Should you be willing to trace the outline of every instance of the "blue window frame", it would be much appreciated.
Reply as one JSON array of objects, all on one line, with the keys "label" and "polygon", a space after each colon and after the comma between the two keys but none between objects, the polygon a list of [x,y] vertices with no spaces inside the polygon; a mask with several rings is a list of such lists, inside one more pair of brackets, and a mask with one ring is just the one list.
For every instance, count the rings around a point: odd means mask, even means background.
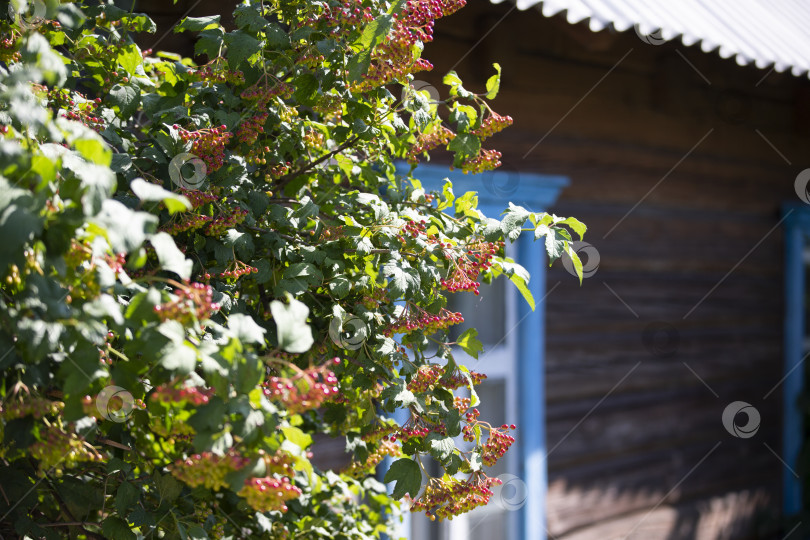
[{"label": "blue window frame", "polygon": [[807,279],[810,274],[810,207],[802,204],[790,204],[783,207],[785,243],[785,292],[784,379],[782,383],[783,395],[783,445],[782,454],[787,466],[783,470],[783,512],[789,516],[799,513],[802,505],[801,481],[794,475],[804,438],[804,424],[801,411],[797,401],[804,386],[805,370],[802,363],[810,352],[810,335],[807,317],[810,307],[807,298]]},{"label": "blue window frame", "polygon": [[[519,425],[517,450],[518,456],[517,476],[525,483],[525,502],[513,515],[516,522],[517,539],[542,540],[546,539],[546,512],[547,472],[546,468],[544,358],[545,336],[545,272],[547,261],[543,243],[534,241],[529,235],[522,235],[517,243],[514,259],[531,273],[529,288],[536,301],[534,312],[523,300],[508,303],[514,311],[515,328],[506,330],[515,335],[514,342],[517,416]],[[544,211],[556,201],[561,190],[570,183],[566,177],[500,170],[476,175],[466,175],[439,165],[422,164],[413,172],[426,191],[441,190],[447,178],[451,179],[456,197],[468,191],[478,192],[479,209],[489,217],[497,217],[511,202],[535,212]],[[403,164],[399,170],[404,173],[410,168]]]}]

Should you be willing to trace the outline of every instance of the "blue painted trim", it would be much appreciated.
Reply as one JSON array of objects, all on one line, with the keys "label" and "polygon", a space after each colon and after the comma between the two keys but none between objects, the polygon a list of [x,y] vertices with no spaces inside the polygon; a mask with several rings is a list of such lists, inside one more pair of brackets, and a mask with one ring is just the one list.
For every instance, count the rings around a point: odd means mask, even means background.
[{"label": "blue painted trim", "polygon": [[529,305],[521,299],[518,304],[518,317],[519,429],[518,433],[521,464],[520,476],[527,486],[526,505],[521,510],[520,539],[546,539],[546,505],[547,479],[545,429],[545,395],[544,372],[545,330],[545,273],[546,259],[542,246],[527,235],[523,235],[518,241],[518,262],[530,271],[529,288],[536,302],[536,308],[533,312]]},{"label": "blue painted trim", "polygon": [[[786,377],[782,384],[783,394],[783,457],[790,468],[796,471],[803,440],[803,418],[797,402],[804,385],[804,370],[799,366],[803,357],[803,345],[805,322],[804,306],[805,290],[803,251],[810,235],[810,209],[806,206],[791,206],[784,206],[783,213],[785,217],[785,328],[784,343],[785,351],[784,372]],[[783,512],[788,516],[797,515],[801,510],[802,500],[801,483],[787,466],[783,471]]]},{"label": "blue painted trim", "polygon": [[[518,302],[517,354],[519,426],[518,430],[519,476],[525,482],[527,490],[526,504],[518,511],[518,537],[512,540],[546,540],[546,506],[547,480],[545,426],[545,390],[544,379],[545,321],[546,257],[543,244],[526,235],[522,235],[517,244],[517,262],[529,271],[531,278],[528,286],[536,302],[536,308],[534,312],[521,298]],[[441,190],[447,177],[452,181],[456,197],[467,191],[478,191],[479,209],[493,219],[507,208],[509,201],[535,212],[542,212],[555,202],[561,190],[570,184],[567,177],[499,170],[476,175],[466,175],[459,171],[450,171],[444,166],[422,164],[414,172],[414,177],[419,179],[426,190]],[[411,169],[408,165],[402,164],[397,167],[398,172],[405,174]]]}]

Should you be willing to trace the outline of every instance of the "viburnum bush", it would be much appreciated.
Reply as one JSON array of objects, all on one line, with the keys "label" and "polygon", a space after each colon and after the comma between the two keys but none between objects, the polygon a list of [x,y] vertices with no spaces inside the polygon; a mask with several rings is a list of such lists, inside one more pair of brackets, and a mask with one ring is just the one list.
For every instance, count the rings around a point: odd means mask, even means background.
[{"label": "viburnum bush", "polygon": [[[454,168],[475,172],[497,167],[500,155],[480,142],[512,122],[486,104],[499,90],[499,67],[480,94],[466,89],[455,74],[446,75],[447,98],[439,103],[412,87],[414,73],[433,67],[420,54],[438,18],[460,9],[464,0],[323,0],[246,1],[235,9],[235,30],[225,31],[218,16],[182,19],[173,31],[196,33],[196,53],[209,61],[200,66],[175,54],[140,50],[132,34],[156,30],[149,17],[119,9],[111,1],[75,2],[13,0],[0,27],[0,370],[0,536],[40,538],[377,538],[389,533],[406,496],[411,510],[446,519],[487,503],[498,480],[485,472],[512,445],[515,426],[493,426],[479,418],[474,387],[485,378],[452,358],[459,348],[476,357],[482,346],[471,329],[453,341],[447,331],[464,317],[446,308],[449,295],[478,293],[478,285],[503,275],[527,296],[528,273],[504,254],[505,245],[527,230],[542,239],[552,261],[567,252],[581,274],[571,235],[585,233],[582,223],[511,205],[498,220],[480,213],[475,192],[455,196],[449,180],[441,192],[429,193],[420,185],[418,163],[439,147],[451,153]],[[322,470],[313,465],[313,433],[343,438],[352,461],[345,470]],[[438,462],[442,476],[428,477],[427,459]]]}]

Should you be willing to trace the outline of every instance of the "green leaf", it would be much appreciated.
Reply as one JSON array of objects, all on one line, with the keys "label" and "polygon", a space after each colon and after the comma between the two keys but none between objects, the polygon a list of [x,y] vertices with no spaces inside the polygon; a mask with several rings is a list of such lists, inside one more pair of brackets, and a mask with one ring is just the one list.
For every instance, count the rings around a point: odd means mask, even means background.
[{"label": "green leaf", "polygon": [[493,66],[496,70],[497,74],[492,76],[487,80],[486,87],[487,92],[485,97],[488,99],[494,99],[498,94],[500,85],[501,69],[500,65],[498,63],[494,63]]},{"label": "green leaf", "polygon": [[455,199],[455,211],[456,215],[467,215],[478,206],[478,199],[477,192],[470,191]]},{"label": "green leaf", "polygon": [[570,238],[566,238],[560,229],[552,228],[545,236],[545,243],[550,262],[551,263],[560,257],[566,251],[566,247],[570,242]]},{"label": "green leaf", "polygon": [[587,229],[587,226],[575,218],[569,217],[557,223],[567,225],[579,236],[580,240],[582,240]]},{"label": "green leaf", "polygon": [[311,329],[306,321],[309,314],[309,308],[300,301],[290,298],[288,305],[276,300],[271,302],[271,312],[277,328],[277,334],[278,346],[285,351],[293,353],[302,353],[308,351],[314,342]]},{"label": "green leaf", "polygon": [[477,339],[478,331],[473,328],[469,328],[459,336],[457,343],[467,354],[477,359],[478,359],[478,353],[483,351],[483,346],[480,340]]},{"label": "green leaf", "polygon": [[140,178],[136,178],[130,184],[130,188],[137,197],[143,201],[160,201],[164,203],[170,214],[183,211],[190,210],[192,206],[189,200],[184,196],[167,190],[156,184],[148,182]]},{"label": "green leaf", "polygon": [[468,133],[460,133],[448,144],[447,148],[456,154],[457,158],[464,159],[476,156],[479,152],[481,148],[481,143],[479,138],[472,134]]},{"label": "green leaf", "polygon": [[368,50],[372,48],[386,36],[390,30],[393,24],[393,16],[386,14],[380,16],[364,27],[362,35],[355,44],[359,46],[361,50]]},{"label": "green leaf", "polygon": [[115,502],[116,510],[117,508],[119,514],[126,515],[127,511],[140,499],[140,490],[129,482],[125,481],[119,487],[117,491]]},{"label": "green leaf", "polygon": [[468,382],[470,393],[470,406],[474,407],[480,404],[480,400],[474,388],[474,385],[469,370],[466,366],[462,365],[458,365],[458,369],[463,373]]},{"label": "green leaf", "polygon": [[370,65],[371,55],[371,50],[365,50],[352,56],[347,62],[348,73],[350,81],[355,82],[361,80],[368,71]]},{"label": "green leaf", "polygon": [[183,253],[176,247],[173,237],[163,231],[151,236],[150,241],[157,255],[162,269],[175,273],[184,280],[190,279],[193,263],[191,260],[187,259]]},{"label": "green leaf", "polygon": [[136,540],[137,537],[135,533],[131,530],[126,521],[116,516],[108,516],[101,524],[104,536],[112,540]]},{"label": "green leaf", "polygon": [[319,83],[318,79],[312,74],[308,72],[306,72],[295,78],[293,83],[295,88],[294,94],[293,94],[296,100],[305,105],[311,105],[315,103],[318,97]]},{"label": "green leaf", "polygon": [[251,316],[239,313],[232,313],[228,320],[228,327],[232,335],[236,338],[245,343],[264,344],[264,334],[266,330],[257,324]]},{"label": "green leaf", "polygon": [[28,32],[20,52],[24,62],[35,65],[41,72],[45,80],[52,85],[59,86],[63,85],[67,77],[68,72],[63,57],[51,47],[47,39],[38,32]]},{"label": "green leaf", "polygon": [[221,48],[223,45],[223,37],[225,33],[224,29],[220,27],[215,27],[200,32],[194,50],[196,55],[206,55],[211,58],[216,57],[220,52]]},{"label": "green leaf", "polygon": [[305,433],[297,427],[288,426],[280,428],[284,434],[285,438],[303,450],[307,449],[311,445],[313,440],[311,436]]},{"label": "green leaf", "polygon": [[344,298],[351,291],[352,283],[346,276],[342,275],[335,276],[329,283],[328,286],[330,292],[335,298],[340,299]]},{"label": "green leaf", "polygon": [[389,291],[393,298],[398,298],[406,295],[410,291],[418,290],[420,285],[420,280],[418,274],[411,268],[404,268],[393,262],[386,264],[383,268],[383,275],[391,278],[389,285]]},{"label": "green leaf", "polygon": [[123,46],[118,49],[117,61],[130,77],[136,75],[137,68],[143,63],[143,59],[137,45],[133,43]]},{"label": "green leaf", "polygon": [[186,31],[199,32],[210,29],[220,27],[220,15],[211,15],[213,16],[195,17],[186,17],[177,24],[174,28],[174,32],[177,33]]},{"label": "green leaf", "polygon": [[109,148],[102,142],[96,139],[81,139],[74,141],[73,146],[85,159],[91,162],[105,167],[111,164],[113,155]]},{"label": "green leaf", "polygon": [[501,229],[504,235],[513,242],[519,237],[522,231],[522,227],[531,214],[531,213],[522,207],[513,205],[511,202],[505,216],[501,222]]},{"label": "green leaf", "polygon": [[169,474],[164,475],[160,475],[156,472],[156,478],[155,482],[157,486],[161,501],[162,502],[171,502],[178,498],[182,491],[184,485]]},{"label": "green leaf", "polygon": [[96,231],[106,236],[112,248],[116,252],[128,253],[135,250],[141,246],[149,234],[154,231],[158,221],[157,217],[144,212],[134,212],[116,200],[107,199],[103,202],[101,211],[92,222],[102,229]]},{"label": "green leaf", "polygon": [[581,260],[578,255],[572,244],[570,242],[565,244],[565,252],[570,258],[574,267],[576,274],[579,279],[580,284],[582,284],[583,278],[583,266]]},{"label": "green leaf", "polygon": [[440,461],[448,459],[455,449],[455,444],[452,437],[447,437],[431,431],[426,440],[428,444],[430,454],[436,459]]},{"label": "green leaf", "polygon": [[224,35],[224,40],[227,47],[226,54],[229,66],[233,69],[237,69],[244,61],[260,51],[263,44],[255,38],[239,30]]},{"label": "green leaf", "polygon": [[452,187],[452,182],[447,178],[442,190],[442,201],[438,205],[437,209],[441,211],[453,205],[455,198]]},{"label": "green leaf", "polygon": [[118,109],[118,116],[123,119],[128,119],[137,110],[140,103],[140,93],[137,87],[130,85],[115,84],[108,92],[108,100],[111,105]]},{"label": "green leaf", "polygon": [[234,18],[236,23],[239,28],[245,29],[251,32],[259,32],[270,24],[264,17],[263,18],[256,7],[252,5],[240,5],[235,8],[234,13]]},{"label": "green leaf", "polygon": [[416,498],[421,487],[422,475],[419,465],[413,460],[406,458],[401,458],[394,462],[386,473],[384,479],[386,483],[394,481],[396,482],[392,495],[396,499],[401,499],[406,494],[410,494],[411,498]]},{"label": "green leaf", "polygon": [[528,288],[526,280],[516,273],[509,276],[510,281],[516,286],[518,290],[522,295],[529,305],[532,311],[536,310],[535,309],[535,301],[531,292]]}]

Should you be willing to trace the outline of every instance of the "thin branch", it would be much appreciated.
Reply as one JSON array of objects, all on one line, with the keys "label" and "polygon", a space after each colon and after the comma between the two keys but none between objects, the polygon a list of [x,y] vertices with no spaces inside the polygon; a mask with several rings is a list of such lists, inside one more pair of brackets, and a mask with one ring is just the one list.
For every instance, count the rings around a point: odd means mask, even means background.
[{"label": "thin branch", "polygon": [[324,155],[295,172],[286,175],[280,178],[274,189],[282,189],[291,181],[301,175],[313,169],[314,167],[340,153],[352,145],[359,140],[359,137],[355,136],[346,141],[333,151]]}]

